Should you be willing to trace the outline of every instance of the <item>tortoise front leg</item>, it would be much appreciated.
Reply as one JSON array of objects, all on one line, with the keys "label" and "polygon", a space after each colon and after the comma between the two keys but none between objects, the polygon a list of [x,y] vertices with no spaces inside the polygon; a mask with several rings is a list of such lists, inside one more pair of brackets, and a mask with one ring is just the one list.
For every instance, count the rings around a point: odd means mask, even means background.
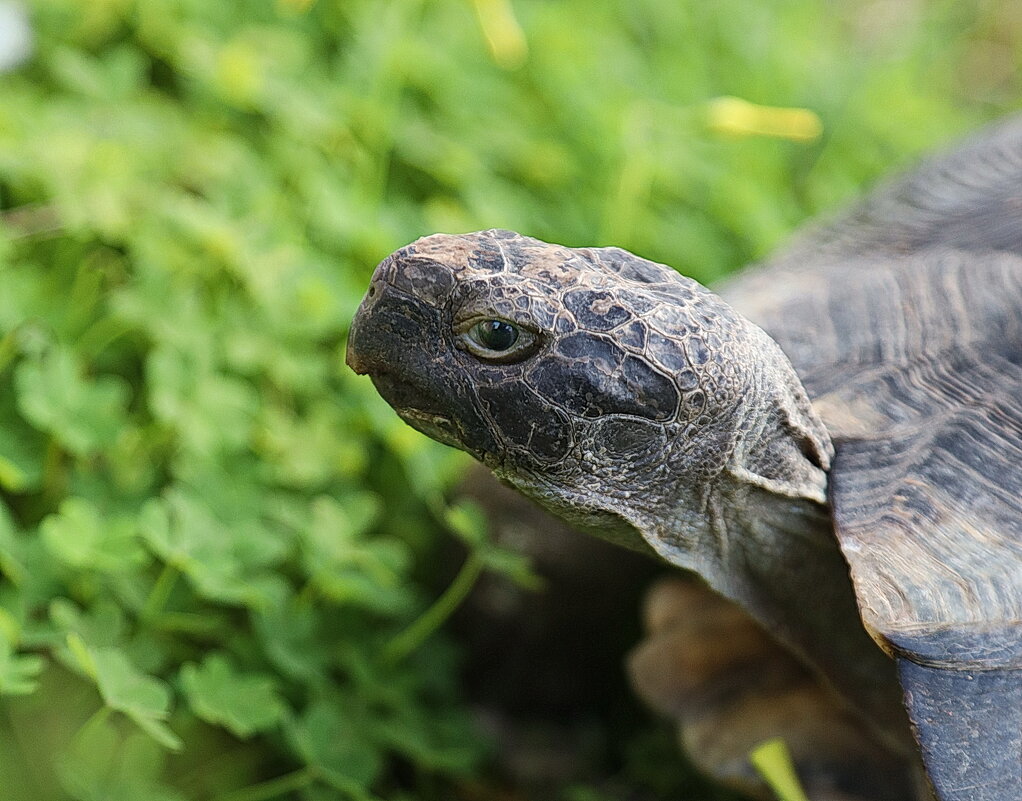
[{"label": "tortoise front leg", "polygon": [[913,788],[913,768],[901,757],[886,752],[815,678],[741,609],[696,581],[674,578],[661,581],[648,594],[645,612],[646,637],[629,657],[629,671],[638,694],[654,709],[677,721],[682,746],[700,768],[724,784],[758,798],[771,798],[771,794],[748,760],[748,754],[758,743],[780,736],[788,745],[804,788],[812,801],[909,801],[918,797]]}]

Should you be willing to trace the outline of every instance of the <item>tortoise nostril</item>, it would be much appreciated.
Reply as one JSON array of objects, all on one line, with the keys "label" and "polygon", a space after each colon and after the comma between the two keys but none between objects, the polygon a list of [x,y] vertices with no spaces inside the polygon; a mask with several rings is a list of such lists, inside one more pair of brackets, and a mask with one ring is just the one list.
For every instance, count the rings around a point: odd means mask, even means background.
[{"label": "tortoise nostril", "polygon": [[376,293],[376,288],[375,284],[371,284],[369,288],[367,293],[370,298],[374,297]]}]

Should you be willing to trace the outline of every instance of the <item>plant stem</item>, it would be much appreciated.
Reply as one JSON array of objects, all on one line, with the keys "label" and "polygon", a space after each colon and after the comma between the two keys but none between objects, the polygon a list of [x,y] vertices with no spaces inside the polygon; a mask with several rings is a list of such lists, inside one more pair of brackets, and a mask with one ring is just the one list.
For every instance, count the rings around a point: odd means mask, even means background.
[{"label": "plant stem", "polygon": [[165,563],[147,599],[141,612],[141,619],[148,621],[153,620],[165,607],[177,578],[178,572],[177,568],[169,563]]},{"label": "plant stem", "polygon": [[439,598],[416,620],[389,643],[385,651],[386,658],[392,662],[397,662],[418,648],[457,608],[467,595],[484,567],[483,559],[475,552],[471,552],[467,558],[453,581]]},{"label": "plant stem", "polygon": [[218,801],[265,801],[305,788],[317,779],[317,771],[312,767],[306,767],[273,779],[271,779],[219,797]]}]

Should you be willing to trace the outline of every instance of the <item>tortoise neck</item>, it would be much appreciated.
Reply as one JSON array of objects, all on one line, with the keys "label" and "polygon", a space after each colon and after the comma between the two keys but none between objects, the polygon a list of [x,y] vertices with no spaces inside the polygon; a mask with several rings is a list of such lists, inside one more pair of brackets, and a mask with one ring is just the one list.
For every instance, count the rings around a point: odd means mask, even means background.
[{"label": "tortoise neck", "polygon": [[[688,511],[672,517],[681,524],[678,530],[658,533],[658,540],[676,545],[668,558],[697,572],[717,591],[740,605],[815,671],[877,735],[898,751],[911,745],[894,664],[869,637],[860,618],[846,562],[838,549],[827,507],[816,500],[792,497],[732,478],[705,492],[695,505],[690,497],[679,505],[686,510],[702,505],[702,529],[694,533]],[[693,532],[700,541],[692,543]]]}]

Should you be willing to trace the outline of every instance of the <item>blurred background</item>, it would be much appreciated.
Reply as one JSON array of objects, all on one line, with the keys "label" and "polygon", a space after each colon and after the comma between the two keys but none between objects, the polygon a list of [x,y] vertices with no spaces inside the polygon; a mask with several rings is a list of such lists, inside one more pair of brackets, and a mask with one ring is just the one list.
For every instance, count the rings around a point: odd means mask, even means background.
[{"label": "blurred background", "polygon": [[952,0],[629,0],[32,0],[0,0],[0,796],[7,801],[174,801],[532,799],[587,801],[721,798],[676,755],[670,730],[631,701],[619,662],[634,638],[642,586],[652,567],[572,537],[467,473],[469,461],[408,429],[342,361],[345,332],[375,263],[421,234],[503,227],[572,246],[616,244],[710,282],[768,252],[803,220],[847,203],[878,177],[1022,104],[1022,4]]}]

